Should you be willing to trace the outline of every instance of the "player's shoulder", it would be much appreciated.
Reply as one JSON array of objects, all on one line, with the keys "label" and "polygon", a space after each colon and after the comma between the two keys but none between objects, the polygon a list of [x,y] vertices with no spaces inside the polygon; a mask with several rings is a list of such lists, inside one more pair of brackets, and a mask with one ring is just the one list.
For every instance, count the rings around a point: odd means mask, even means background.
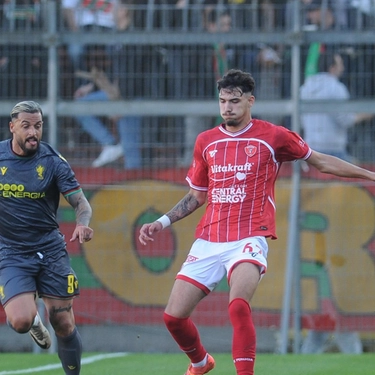
[{"label": "player's shoulder", "polygon": [[252,121],[253,125],[254,126],[249,129],[250,132],[252,132],[256,129],[262,133],[260,134],[264,134],[269,136],[278,135],[282,133],[288,133],[289,131],[287,128],[282,125],[278,125],[265,120],[259,119],[253,119]]},{"label": "player's shoulder", "polygon": [[67,162],[65,158],[56,150],[49,144],[43,141],[41,141],[40,144],[39,153],[40,157],[49,157],[56,158],[56,160],[61,160],[65,162]]},{"label": "player's shoulder", "polygon": [[252,122],[255,126],[260,126],[264,128],[274,129],[277,130],[282,127],[282,128],[286,129],[280,125],[275,124],[270,122],[266,120],[255,118],[254,119],[253,117]]},{"label": "player's shoulder", "polygon": [[223,134],[220,131],[221,124],[216,126],[215,126],[212,128],[208,129],[204,131],[199,134],[198,133],[198,137],[205,139],[214,137],[219,134]]},{"label": "player's shoulder", "polygon": [[7,149],[9,144],[11,140],[9,139],[4,140],[0,141],[0,151],[2,152]]},{"label": "player's shoulder", "polygon": [[10,156],[11,152],[10,154],[11,147],[10,146],[11,139],[7,139],[7,140],[0,141],[0,158],[4,159],[2,158],[9,156]]}]

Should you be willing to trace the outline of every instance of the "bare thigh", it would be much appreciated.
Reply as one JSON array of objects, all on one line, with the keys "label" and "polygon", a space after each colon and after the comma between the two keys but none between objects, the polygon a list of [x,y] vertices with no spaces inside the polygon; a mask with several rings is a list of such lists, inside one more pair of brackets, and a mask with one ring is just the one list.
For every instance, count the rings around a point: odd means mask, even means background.
[{"label": "bare thigh", "polygon": [[31,326],[37,313],[37,306],[36,306],[34,293],[25,293],[13,298],[5,305],[4,309],[8,320],[12,327],[18,331],[27,331]]},{"label": "bare thigh", "polygon": [[190,283],[180,279],[176,279],[169,298],[165,311],[168,314],[178,318],[184,318],[189,317],[197,305],[206,295],[202,290]]},{"label": "bare thigh", "polygon": [[250,302],[255,292],[260,280],[260,272],[259,267],[252,263],[244,262],[237,265],[232,272],[230,280],[230,301],[236,298],[240,298],[244,299],[249,302]]}]

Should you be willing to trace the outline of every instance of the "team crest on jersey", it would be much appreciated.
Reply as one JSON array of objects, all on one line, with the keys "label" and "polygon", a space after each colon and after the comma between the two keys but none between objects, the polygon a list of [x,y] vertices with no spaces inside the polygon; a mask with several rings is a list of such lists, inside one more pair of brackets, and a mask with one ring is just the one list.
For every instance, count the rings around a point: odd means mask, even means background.
[{"label": "team crest on jersey", "polygon": [[37,175],[38,175],[38,179],[43,180],[44,178],[43,174],[45,169],[43,166],[39,165],[36,169]]},{"label": "team crest on jersey", "polygon": [[253,145],[249,145],[245,147],[245,153],[250,157],[254,156],[255,155],[257,151],[257,147]]},{"label": "team crest on jersey", "polygon": [[6,167],[1,167],[1,174],[4,175],[6,174],[4,173],[6,173],[8,168]]}]

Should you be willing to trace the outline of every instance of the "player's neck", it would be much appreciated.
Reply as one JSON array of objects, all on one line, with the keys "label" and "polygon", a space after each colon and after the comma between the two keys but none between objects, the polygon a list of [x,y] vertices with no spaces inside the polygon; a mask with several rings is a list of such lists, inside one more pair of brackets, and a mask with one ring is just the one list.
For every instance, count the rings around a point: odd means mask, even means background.
[{"label": "player's neck", "polygon": [[247,121],[242,121],[241,123],[237,124],[230,124],[224,123],[224,127],[227,131],[235,133],[240,131],[248,126],[252,120],[250,117]]}]

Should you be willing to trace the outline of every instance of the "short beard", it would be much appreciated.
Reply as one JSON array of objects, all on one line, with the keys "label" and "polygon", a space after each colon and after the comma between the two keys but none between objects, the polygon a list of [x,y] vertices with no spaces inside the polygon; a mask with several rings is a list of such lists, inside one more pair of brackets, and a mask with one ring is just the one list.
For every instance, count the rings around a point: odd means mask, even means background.
[{"label": "short beard", "polygon": [[236,127],[238,125],[238,121],[236,120],[230,119],[232,120],[229,120],[225,121],[225,125],[231,127]]},{"label": "short beard", "polygon": [[23,144],[19,144],[19,145],[24,153],[24,156],[28,157],[32,156],[36,154],[39,148],[39,141],[38,144],[36,148],[35,149],[31,149],[25,148],[27,147]]},{"label": "short beard", "polygon": [[27,149],[24,150],[25,156],[30,157],[28,156],[32,156],[36,154],[38,150],[38,148],[34,149],[31,149],[33,150]]}]

